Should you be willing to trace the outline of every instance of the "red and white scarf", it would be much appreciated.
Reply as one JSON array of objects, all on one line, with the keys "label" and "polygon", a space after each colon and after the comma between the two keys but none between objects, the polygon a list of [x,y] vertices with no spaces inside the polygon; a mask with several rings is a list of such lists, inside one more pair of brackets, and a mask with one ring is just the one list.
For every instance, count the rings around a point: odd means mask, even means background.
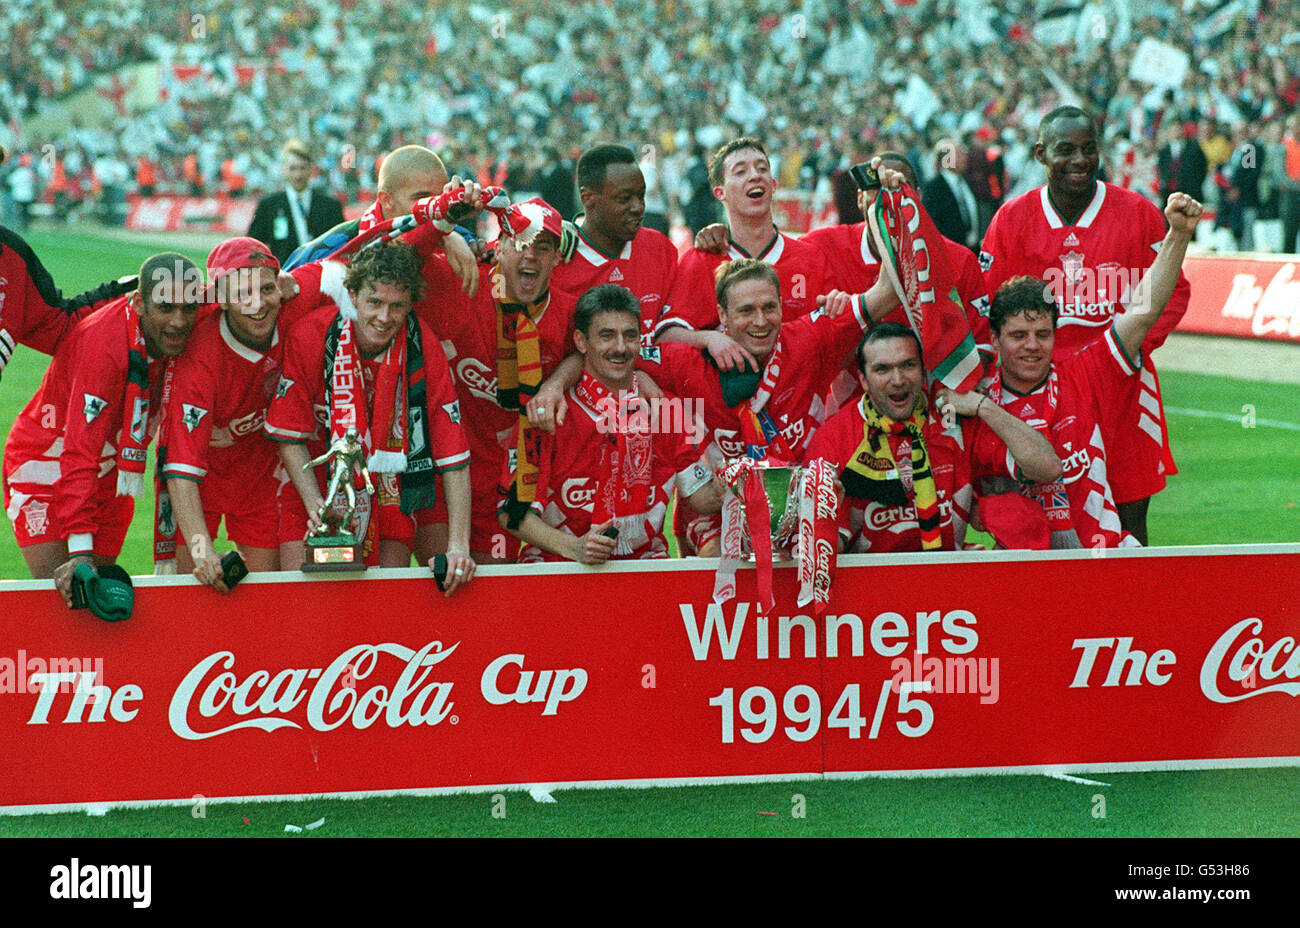
[{"label": "red and white scarf", "polygon": [[400,473],[406,471],[407,455],[405,368],[407,343],[404,330],[399,332],[387,349],[377,358],[378,368],[374,391],[374,414],[368,416],[362,360],[355,339],[354,322],[345,316],[339,334],[331,373],[330,432],[331,443],[343,437],[348,428],[355,427],[367,456],[367,468],[378,473]]},{"label": "red and white scarf", "polygon": [[647,517],[655,502],[652,475],[653,440],[650,429],[648,412],[643,415],[646,400],[640,396],[635,375],[630,389],[616,395],[585,370],[575,389],[575,395],[586,406],[601,413],[603,422],[613,422],[615,429],[616,443],[603,442],[592,515],[592,525],[600,525],[611,520],[618,533],[614,556],[632,554],[659,531]]},{"label": "red and white scarf", "polygon": [[368,232],[374,227],[385,220],[381,203],[377,198],[365,211],[359,219],[358,233]]}]

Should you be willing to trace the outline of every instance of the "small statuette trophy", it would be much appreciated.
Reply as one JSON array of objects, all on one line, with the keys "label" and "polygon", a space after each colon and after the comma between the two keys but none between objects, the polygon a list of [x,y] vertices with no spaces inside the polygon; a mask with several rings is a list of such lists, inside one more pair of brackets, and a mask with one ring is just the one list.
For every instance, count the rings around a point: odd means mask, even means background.
[{"label": "small statuette trophy", "polygon": [[[323,524],[306,539],[308,556],[302,569],[306,572],[365,570],[359,539],[352,524],[357,511],[357,498],[353,483],[353,473],[358,470],[364,479],[366,498],[362,501],[367,517],[363,523],[368,524],[370,497],[375,492],[370,474],[365,464],[364,452],[356,427],[349,427],[343,436],[335,440],[324,454],[304,465],[305,471],[332,460],[330,481],[318,514]],[[359,531],[364,535],[364,525]]]}]

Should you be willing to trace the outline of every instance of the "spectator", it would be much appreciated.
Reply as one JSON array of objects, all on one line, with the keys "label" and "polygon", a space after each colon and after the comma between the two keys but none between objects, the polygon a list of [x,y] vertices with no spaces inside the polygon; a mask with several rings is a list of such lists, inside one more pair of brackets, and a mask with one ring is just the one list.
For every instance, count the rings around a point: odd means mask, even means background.
[{"label": "spectator", "polygon": [[979,207],[975,194],[965,176],[969,161],[969,153],[964,145],[951,138],[942,140],[933,148],[935,175],[921,186],[922,203],[943,236],[977,252],[981,236]]},{"label": "spectator", "polygon": [[281,152],[283,173],[287,184],[286,189],[263,198],[257,205],[248,233],[250,237],[269,244],[277,260],[282,264],[293,250],[343,221],[342,205],[322,187],[311,187],[312,153],[302,141],[294,139],[286,143]]}]

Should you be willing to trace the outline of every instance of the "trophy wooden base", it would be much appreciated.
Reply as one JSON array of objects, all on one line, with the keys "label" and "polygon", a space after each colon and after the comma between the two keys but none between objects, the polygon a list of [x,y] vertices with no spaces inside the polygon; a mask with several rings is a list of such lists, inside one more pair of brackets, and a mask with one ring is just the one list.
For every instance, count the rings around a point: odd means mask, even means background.
[{"label": "trophy wooden base", "polygon": [[314,537],[307,539],[307,557],[301,569],[305,572],[361,571],[366,569],[357,540],[352,535]]}]

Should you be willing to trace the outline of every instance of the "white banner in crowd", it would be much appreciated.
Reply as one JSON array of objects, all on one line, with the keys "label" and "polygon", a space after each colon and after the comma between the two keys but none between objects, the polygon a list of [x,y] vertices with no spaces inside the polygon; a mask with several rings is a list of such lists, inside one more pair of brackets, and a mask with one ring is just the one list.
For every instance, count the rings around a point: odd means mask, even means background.
[{"label": "white banner in crowd", "polygon": [[1129,70],[1130,79],[1153,85],[1164,87],[1177,87],[1182,84],[1190,65],[1190,60],[1188,54],[1172,45],[1145,36],[1140,43]]}]

